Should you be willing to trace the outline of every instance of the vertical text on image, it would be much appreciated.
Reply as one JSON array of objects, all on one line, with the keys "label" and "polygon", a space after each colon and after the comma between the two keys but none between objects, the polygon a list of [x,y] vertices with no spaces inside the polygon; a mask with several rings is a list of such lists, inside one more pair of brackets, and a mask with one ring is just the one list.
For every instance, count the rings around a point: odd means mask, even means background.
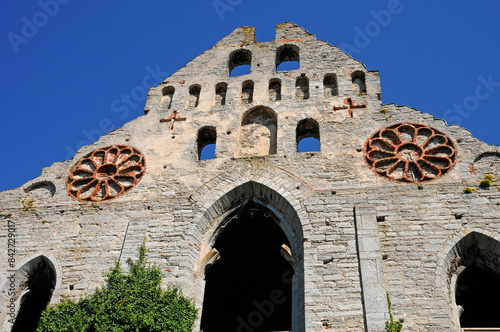
[{"label": "vertical text on image", "polygon": [[7,306],[8,313],[9,319],[9,323],[13,324],[15,320],[16,314],[16,308],[15,304],[16,300],[15,296],[16,292],[16,278],[14,269],[16,264],[16,225],[14,221],[8,220],[7,227],[8,234],[7,237],[8,241],[7,256],[8,257],[7,282],[8,286],[7,295],[9,298],[9,302]]}]

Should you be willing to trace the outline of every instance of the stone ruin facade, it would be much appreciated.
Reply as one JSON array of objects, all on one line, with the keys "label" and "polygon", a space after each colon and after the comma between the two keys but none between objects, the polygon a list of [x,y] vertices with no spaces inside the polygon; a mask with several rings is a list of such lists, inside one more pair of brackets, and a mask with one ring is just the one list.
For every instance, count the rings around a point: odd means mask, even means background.
[{"label": "stone ruin facade", "polygon": [[[292,23],[278,24],[274,41],[257,43],[253,27],[240,27],[148,92],[144,115],[79,150],[72,160],[55,163],[21,188],[0,192],[1,247],[0,316],[4,331],[12,330],[11,314],[34,318],[36,303],[56,303],[66,298],[77,299],[103,285],[105,274],[116,260],[126,266],[127,258],[136,258],[142,242],[149,248],[149,261],[159,265],[164,274],[164,285],[177,285],[195,302],[200,314],[193,331],[385,331],[385,324],[390,318],[387,293],[391,299],[393,320],[403,322],[403,331],[461,331],[461,327],[500,327],[498,298],[500,269],[500,148],[477,140],[469,131],[407,106],[382,104],[379,74],[340,50]],[[315,151],[299,152],[298,145],[304,138],[316,142]],[[202,158],[202,150],[216,147],[213,158]],[[278,70],[281,63],[295,63],[298,69]],[[231,75],[232,70],[251,67],[247,74]]]}]

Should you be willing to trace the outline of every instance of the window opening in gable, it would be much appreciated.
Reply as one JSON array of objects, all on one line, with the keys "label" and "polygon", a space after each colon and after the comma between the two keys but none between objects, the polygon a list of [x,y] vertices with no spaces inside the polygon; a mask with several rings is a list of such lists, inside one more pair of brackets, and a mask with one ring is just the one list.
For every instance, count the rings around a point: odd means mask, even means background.
[{"label": "window opening in gable", "polygon": [[276,71],[287,71],[291,70],[300,69],[300,63],[299,48],[295,45],[283,45],[277,49],[276,54]]},{"label": "window opening in gable", "polygon": [[243,82],[242,87],[241,102],[244,103],[251,103],[253,102],[254,86],[254,82],[249,80]]},{"label": "window opening in gable", "polygon": [[365,73],[361,71],[357,71],[353,73],[352,74],[352,86],[353,94],[355,95],[364,94],[367,92],[366,88],[365,77]]},{"label": "window opening in gable", "polygon": [[269,85],[269,97],[271,101],[276,101],[281,100],[281,80],[277,79],[271,79]]},{"label": "window opening in gable", "polygon": [[162,89],[162,102],[161,109],[164,110],[170,109],[175,91],[175,89],[173,86],[169,86]]},{"label": "window opening in gable", "polygon": [[199,160],[207,160],[215,158],[216,138],[217,134],[216,133],[216,128],[211,126],[207,126],[202,128],[198,131],[197,145],[198,157]]},{"label": "window opening in gable", "polygon": [[272,154],[276,154],[277,146],[277,118],[274,112],[270,108],[259,106],[249,111],[243,118],[241,124],[239,142],[239,157],[256,156],[264,156]]},{"label": "window opening in gable", "polygon": [[320,152],[320,137],[319,126],[318,122],[313,119],[304,119],[299,122],[296,129],[296,134],[297,152]]},{"label": "window opening in gable", "polygon": [[189,89],[189,97],[188,106],[191,107],[197,107],[199,103],[200,94],[201,90],[201,86],[199,85],[192,85]]},{"label": "window opening in gable", "polygon": [[227,89],[227,84],[225,83],[219,83],[216,85],[215,92],[215,99],[216,105],[225,105],[226,101]]},{"label": "window opening in gable", "polygon": [[296,83],[295,87],[296,97],[299,100],[304,100],[309,99],[309,82],[308,78],[303,75],[296,79]]},{"label": "window opening in gable", "polygon": [[232,77],[250,74],[251,73],[251,69],[252,53],[247,50],[239,50],[232,52],[229,58],[229,65],[228,63],[229,71],[229,76]]},{"label": "window opening in gable", "polygon": [[323,84],[324,88],[324,96],[326,97],[337,96],[338,94],[338,89],[337,78],[335,74],[326,74],[324,78]]}]

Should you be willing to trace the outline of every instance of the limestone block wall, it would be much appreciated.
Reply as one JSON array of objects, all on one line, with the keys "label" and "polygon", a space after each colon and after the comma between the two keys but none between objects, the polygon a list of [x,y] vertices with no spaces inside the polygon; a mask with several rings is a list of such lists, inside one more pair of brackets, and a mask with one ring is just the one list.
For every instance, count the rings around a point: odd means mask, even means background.
[{"label": "limestone block wall", "polygon": [[[19,188],[0,193],[1,252],[8,253],[9,229],[15,228],[15,254],[13,263],[4,253],[0,260],[0,319],[5,330],[9,330],[9,302],[14,299],[18,311],[32,262],[42,255],[55,272],[52,304],[66,298],[78,298],[103,285],[105,274],[116,260],[124,264],[129,257],[136,257],[138,246],[145,241],[151,262],[158,263],[164,274],[164,285],[177,284],[202,309],[205,283],[204,274],[206,259],[228,214],[250,200],[272,214],[289,240],[296,273],[293,282],[293,331],[383,331],[387,314],[386,291],[390,294],[395,318],[404,320],[404,331],[460,331],[453,291],[457,270],[450,267],[461,262],[452,253],[457,242],[469,234],[482,234],[494,240],[488,250],[494,252],[500,229],[500,192],[496,181],[490,189],[479,189],[478,184],[486,174],[500,175],[500,148],[477,140],[466,130],[409,107],[381,103],[381,89],[378,74],[333,46],[291,23],[278,24],[275,41],[256,43],[253,27],[240,27],[149,92],[144,115],[102,137],[96,143],[81,148],[72,160],[56,163],[42,171],[42,175]],[[394,181],[370,169],[365,159],[364,143],[375,133],[396,123],[417,123],[436,129],[451,139],[456,149],[453,166],[442,176],[430,181]],[[67,195],[66,182],[72,165],[96,149],[112,145],[125,145],[139,149],[146,161],[144,174],[131,190],[112,200],[81,202]],[[275,136],[275,150],[260,149],[254,154],[246,152],[241,142],[257,132],[243,129],[247,121],[253,121],[252,112],[267,115],[275,129],[258,133]],[[297,153],[297,124],[306,118],[318,122],[321,151]],[[215,159],[199,161],[199,130],[205,127],[216,128]],[[298,50],[300,69],[276,72],[277,51],[282,47]],[[243,52],[238,61],[245,63],[251,53],[251,73],[231,78],[229,71],[234,52]],[[325,94],[324,77],[330,74],[336,75],[338,95]],[[309,99],[297,98],[297,78],[308,78]],[[269,87],[271,80],[281,81],[281,98],[277,101]],[[243,82],[253,81],[252,101],[242,97]],[[353,73],[358,78],[364,75],[366,92],[353,85]],[[9,295],[10,273],[16,273],[14,296]],[[223,106],[216,87],[226,86],[225,101]],[[468,195],[462,191],[466,185],[477,189]]]}]

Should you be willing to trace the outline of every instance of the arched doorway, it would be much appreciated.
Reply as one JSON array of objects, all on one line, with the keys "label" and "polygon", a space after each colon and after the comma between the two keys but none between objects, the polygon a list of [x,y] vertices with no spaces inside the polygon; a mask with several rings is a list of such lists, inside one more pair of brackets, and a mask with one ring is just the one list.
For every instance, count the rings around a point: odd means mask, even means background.
[{"label": "arched doorway", "polygon": [[460,324],[462,328],[495,328],[500,328],[500,275],[491,270],[485,266],[476,263],[467,267],[460,275],[457,281],[456,294],[456,302],[463,310],[460,316]]},{"label": "arched doorway", "polygon": [[292,289],[294,270],[290,256],[290,244],[287,237],[278,223],[280,222],[276,215],[259,204],[248,202],[228,216],[217,232],[216,240],[213,246],[220,254],[220,258],[215,264],[205,271],[205,279],[206,283],[201,322],[201,328],[204,332],[219,331],[290,331],[292,327],[292,306],[293,298]]},{"label": "arched doorway", "polygon": [[472,329],[493,327],[500,328],[500,317],[498,313],[500,309],[500,303],[498,299],[500,295],[500,241],[497,235],[481,230],[464,229],[455,239],[455,243],[446,249],[447,255],[438,264],[438,273],[437,286],[439,290],[442,285],[447,287],[449,304],[448,311],[453,324],[453,328]]},{"label": "arched doorway", "polygon": [[12,332],[35,332],[42,312],[49,303],[56,284],[56,273],[53,264],[44,256],[39,256],[26,263],[18,272],[24,273],[24,279],[19,283],[25,287],[19,302],[20,306],[16,319],[12,328]]}]

